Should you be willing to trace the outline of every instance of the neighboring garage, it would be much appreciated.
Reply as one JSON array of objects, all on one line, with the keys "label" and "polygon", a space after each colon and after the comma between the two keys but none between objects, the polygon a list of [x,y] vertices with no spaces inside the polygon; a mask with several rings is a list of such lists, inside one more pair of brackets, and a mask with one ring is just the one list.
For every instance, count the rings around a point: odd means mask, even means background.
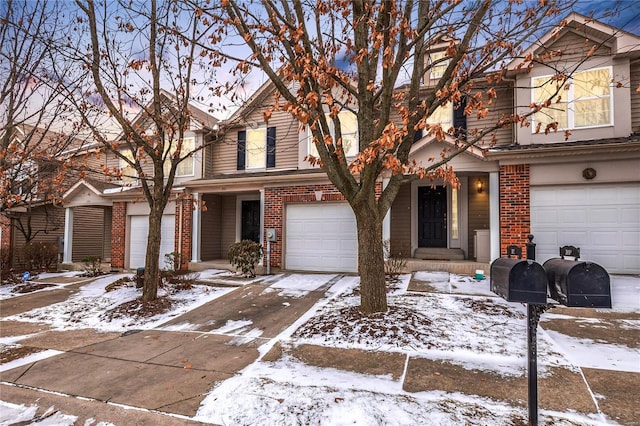
[{"label": "neighboring garage", "polygon": [[559,246],[573,245],[581,249],[581,260],[590,260],[604,267],[609,273],[630,274],[640,274],[640,183],[627,184],[617,184],[548,186],[531,187],[531,230],[535,238],[537,252],[536,259],[541,262],[553,257],[559,257]]},{"label": "neighboring garage", "polygon": [[[148,216],[144,215],[130,216],[130,234],[129,257],[129,268],[133,268],[144,267],[145,263],[146,252],[148,233]],[[161,269],[166,268],[165,261],[165,254],[175,252],[174,242],[175,234],[175,215],[164,215],[162,219],[161,239],[161,243],[159,259]]]},{"label": "neighboring garage", "polygon": [[326,202],[310,204],[291,204],[286,206],[285,233],[286,237],[285,246],[285,268],[291,270],[320,271],[347,272],[357,272],[357,234],[355,218],[350,206],[346,203],[333,203]]}]

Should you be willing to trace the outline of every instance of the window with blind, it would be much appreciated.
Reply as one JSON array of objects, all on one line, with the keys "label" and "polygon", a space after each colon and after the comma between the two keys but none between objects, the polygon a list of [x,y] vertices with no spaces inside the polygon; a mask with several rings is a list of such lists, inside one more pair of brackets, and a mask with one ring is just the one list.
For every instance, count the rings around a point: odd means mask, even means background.
[{"label": "window with blind", "polygon": [[539,123],[543,128],[548,124],[558,122],[558,129],[575,129],[613,125],[613,107],[611,85],[611,68],[606,67],[586,71],[576,72],[569,80],[562,82],[554,81],[552,76],[536,77],[532,79],[532,99],[535,104],[542,104],[551,98],[551,104],[534,114],[532,130],[536,132]]}]

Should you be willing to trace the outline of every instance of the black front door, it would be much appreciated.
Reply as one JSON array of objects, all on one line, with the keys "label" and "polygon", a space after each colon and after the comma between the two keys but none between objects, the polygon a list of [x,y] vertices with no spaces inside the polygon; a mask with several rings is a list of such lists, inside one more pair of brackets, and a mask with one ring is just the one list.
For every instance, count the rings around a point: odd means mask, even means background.
[{"label": "black front door", "polygon": [[419,247],[447,247],[447,232],[446,228],[447,202],[447,192],[445,187],[441,186],[433,187],[418,187],[418,243]]},{"label": "black front door", "polygon": [[260,242],[260,200],[245,200],[241,202],[241,240],[251,240],[256,242]]}]

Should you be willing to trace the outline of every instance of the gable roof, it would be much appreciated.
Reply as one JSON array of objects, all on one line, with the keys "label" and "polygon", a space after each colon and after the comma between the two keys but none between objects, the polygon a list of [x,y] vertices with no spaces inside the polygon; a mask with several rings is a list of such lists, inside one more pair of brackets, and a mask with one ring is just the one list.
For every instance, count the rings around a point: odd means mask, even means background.
[{"label": "gable roof", "polygon": [[518,70],[525,62],[525,58],[531,55],[535,56],[544,50],[548,50],[567,33],[572,32],[582,36],[586,36],[594,41],[605,44],[610,47],[613,55],[627,55],[640,56],[640,37],[625,31],[600,22],[577,13],[573,12],[560,22],[565,24],[561,27],[557,26],[543,35],[517,58],[511,61],[506,68],[509,70]]}]

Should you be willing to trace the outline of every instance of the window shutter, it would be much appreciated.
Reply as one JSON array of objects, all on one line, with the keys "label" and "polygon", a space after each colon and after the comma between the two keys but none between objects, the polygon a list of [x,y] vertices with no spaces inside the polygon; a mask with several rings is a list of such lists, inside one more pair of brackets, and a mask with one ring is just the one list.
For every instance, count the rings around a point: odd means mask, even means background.
[{"label": "window shutter", "polygon": [[462,97],[458,104],[454,105],[453,118],[454,135],[461,139],[466,140],[467,118],[464,112],[466,105],[466,97]]},{"label": "window shutter", "polygon": [[243,130],[238,132],[238,136],[237,159],[237,170],[245,170],[246,152],[246,132],[247,131]]},{"label": "window shutter", "polygon": [[268,127],[267,130],[266,153],[266,168],[274,168],[276,164],[276,151],[275,147],[276,141],[276,127]]},{"label": "window shutter", "polygon": [[414,136],[413,142],[417,142],[419,140],[423,137],[423,129],[419,129],[415,131]]}]

